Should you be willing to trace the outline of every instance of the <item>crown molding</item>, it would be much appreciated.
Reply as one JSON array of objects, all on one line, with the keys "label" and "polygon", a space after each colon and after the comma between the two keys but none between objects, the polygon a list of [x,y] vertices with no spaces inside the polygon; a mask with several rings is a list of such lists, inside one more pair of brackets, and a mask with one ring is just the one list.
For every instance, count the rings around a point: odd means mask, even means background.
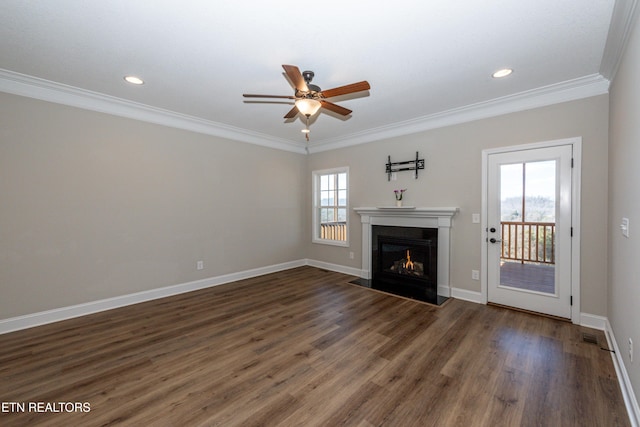
[{"label": "crown molding", "polygon": [[326,151],[425,131],[443,127],[545,106],[608,93],[609,81],[599,74],[592,75],[508,96],[445,111],[368,130],[335,138],[315,142],[306,148],[295,142],[191,116],[66,85],[6,70],[0,69],[0,91],[36,99],[171,127],[301,154]]},{"label": "crown molding", "polygon": [[600,68],[600,74],[610,81],[614,80],[628,40],[639,12],[638,4],[638,0],[616,0],[615,2],[606,43]]},{"label": "crown molding", "polygon": [[581,99],[608,93],[610,82],[599,74],[591,75],[523,92],[437,113],[376,128],[332,139],[317,142],[309,146],[309,153],[326,151],[430,130],[492,117],[546,106]]},{"label": "crown molding", "polygon": [[194,132],[297,153],[306,154],[306,148],[294,142],[251,131],[139,103],[51,81],[6,70],[0,68],[0,91],[31,98],[142,121]]}]

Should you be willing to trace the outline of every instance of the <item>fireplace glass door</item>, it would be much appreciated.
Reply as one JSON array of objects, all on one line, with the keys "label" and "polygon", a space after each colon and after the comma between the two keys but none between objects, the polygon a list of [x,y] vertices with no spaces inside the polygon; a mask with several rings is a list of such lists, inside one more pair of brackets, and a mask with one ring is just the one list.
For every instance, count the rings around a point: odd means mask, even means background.
[{"label": "fireplace glass door", "polygon": [[429,300],[437,298],[437,241],[428,239],[418,239],[398,237],[378,236],[377,266],[374,272],[375,287],[409,297],[424,300]]}]

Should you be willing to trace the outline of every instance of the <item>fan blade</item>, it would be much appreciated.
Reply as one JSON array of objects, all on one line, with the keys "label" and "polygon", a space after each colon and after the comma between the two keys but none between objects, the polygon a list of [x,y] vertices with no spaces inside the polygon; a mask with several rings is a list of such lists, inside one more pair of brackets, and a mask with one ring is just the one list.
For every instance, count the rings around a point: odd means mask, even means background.
[{"label": "fan blade", "polygon": [[366,81],[362,81],[360,82],[351,84],[335,88],[322,91],[319,93],[325,98],[329,98],[337,96],[342,95],[368,90],[370,89],[370,84]]},{"label": "fan blade", "polygon": [[282,66],[286,73],[289,78],[294,85],[297,90],[303,92],[309,92],[308,87],[298,67],[293,65],[282,65]]},{"label": "fan blade", "polygon": [[294,106],[284,117],[285,119],[289,119],[294,117],[298,114],[298,110],[296,106]]},{"label": "fan blade", "polygon": [[323,101],[320,101],[322,107],[334,112],[342,115],[345,116],[349,115],[349,114],[353,111],[348,109],[327,101],[321,100]]},{"label": "fan blade", "polygon": [[294,96],[274,95],[251,94],[243,94],[243,97],[247,97],[264,98],[280,98],[291,99],[295,99],[295,97]]}]

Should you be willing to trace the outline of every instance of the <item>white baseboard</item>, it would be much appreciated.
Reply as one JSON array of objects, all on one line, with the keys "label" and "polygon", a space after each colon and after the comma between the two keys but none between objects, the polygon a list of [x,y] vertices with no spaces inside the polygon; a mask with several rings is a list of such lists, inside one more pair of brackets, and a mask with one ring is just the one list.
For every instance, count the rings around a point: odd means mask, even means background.
[{"label": "white baseboard", "polygon": [[605,331],[606,329],[606,325],[608,321],[606,317],[594,315],[586,313],[580,313],[580,320],[579,324],[582,326],[600,330]]},{"label": "white baseboard", "polygon": [[605,321],[605,335],[610,349],[614,350],[616,352],[611,354],[623,397],[628,413],[630,422],[633,427],[638,427],[640,424],[640,408],[622,358],[622,353],[619,348],[612,328],[607,318]]},{"label": "white baseboard", "polygon": [[188,292],[276,272],[307,265],[306,259],[294,261],[228,274],[166,287],[85,303],[6,319],[0,320],[0,334],[7,333],[90,314],[125,306]]},{"label": "white baseboard", "polygon": [[442,285],[438,285],[437,288],[437,295],[449,298],[450,296],[451,298],[451,288],[448,286]]},{"label": "white baseboard", "polygon": [[483,304],[482,296],[481,292],[472,291],[464,289],[459,288],[455,288],[451,287],[451,297],[458,299],[476,303]]},{"label": "white baseboard", "polygon": [[306,265],[327,270],[341,273],[358,277],[362,277],[362,270],[355,268],[326,262],[309,259],[306,260]]}]

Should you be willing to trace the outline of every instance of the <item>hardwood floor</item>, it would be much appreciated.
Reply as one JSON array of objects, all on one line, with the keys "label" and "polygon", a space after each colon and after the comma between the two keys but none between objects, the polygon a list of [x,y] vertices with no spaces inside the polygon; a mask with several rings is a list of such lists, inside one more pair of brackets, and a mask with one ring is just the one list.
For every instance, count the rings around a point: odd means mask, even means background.
[{"label": "hardwood floor", "polygon": [[[629,423],[610,354],[582,340],[583,331],[597,335],[600,345],[607,345],[603,333],[564,322],[510,310],[451,299],[439,307],[395,297],[346,283],[354,277],[304,267],[0,336],[0,426],[101,426],[105,425],[160,426],[499,426],[625,426]],[[88,402],[90,412],[29,412],[29,402]],[[12,401],[25,404],[25,411],[8,407]]]}]

